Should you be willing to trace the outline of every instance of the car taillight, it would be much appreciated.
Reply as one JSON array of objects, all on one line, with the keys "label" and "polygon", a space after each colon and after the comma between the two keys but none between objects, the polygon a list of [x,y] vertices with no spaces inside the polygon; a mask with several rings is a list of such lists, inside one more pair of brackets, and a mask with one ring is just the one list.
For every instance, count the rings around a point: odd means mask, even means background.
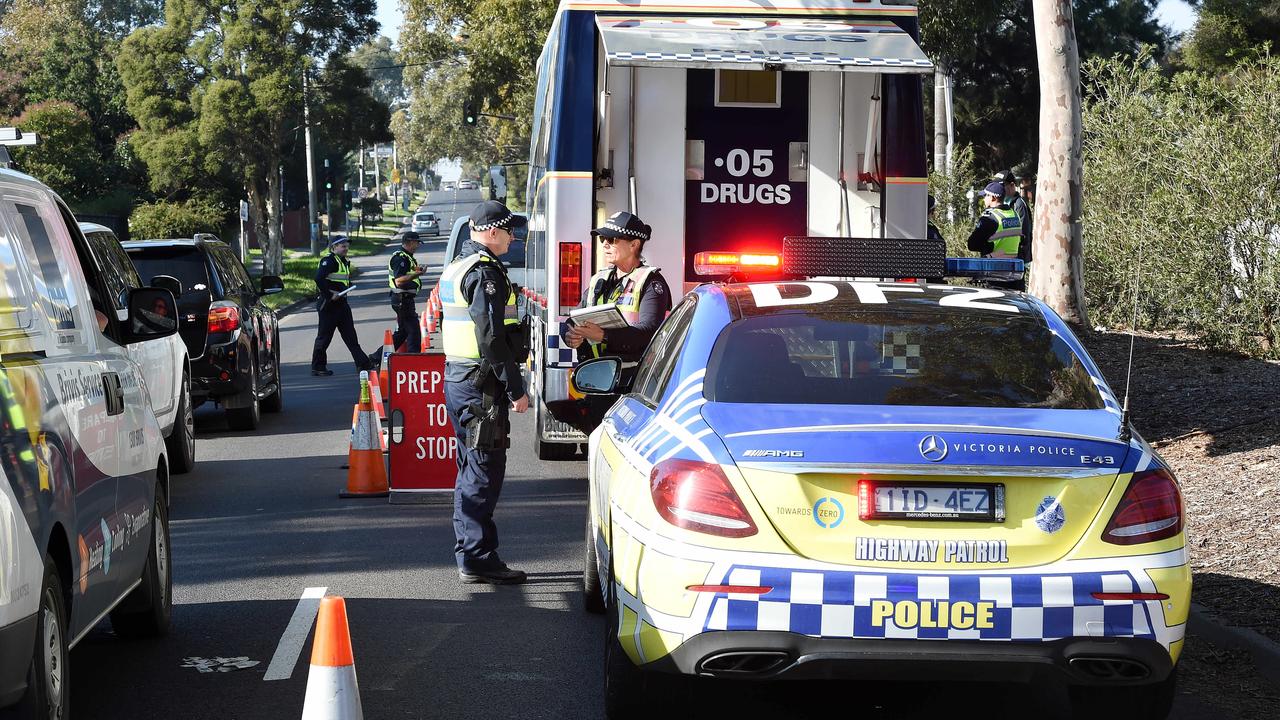
[{"label": "car taillight", "polygon": [[669,523],[689,530],[727,537],[746,537],[756,534],[757,528],[722,469],[714,464],[678,459],[670,459],[657,464],[651,472],[651,496],[658,513]]},{"label": "car taillight", "polygon": [[561,313],[566,313],[579,303],[582,291],[581,280],[582,256],[582,247],[580,243],[572,242],[560,243],[560,276],[559,297]]},{"label": "car taillight", "polygon": [[1176,536],[1183,529],[1183,507],[1179,489],[1172,475],[1165,468],[1135,473],[1103,534],[1103,540],[1112,544],[1131,545],[1155,541]]},{"label": "car taillight", "polygon": [[744,253],[710,251],[696,253],[694,260],[695,273],[702,275],[728,275],[753,272],[777,272],[781,267],[782,259],[780,255],[767,253]]},{"label": "car taillight", "polygon": [[225,333],[237,330],[240,326],[240,316],[239,309],[234,306],[215,306],[210,307],[208,314],[207,333]]}]

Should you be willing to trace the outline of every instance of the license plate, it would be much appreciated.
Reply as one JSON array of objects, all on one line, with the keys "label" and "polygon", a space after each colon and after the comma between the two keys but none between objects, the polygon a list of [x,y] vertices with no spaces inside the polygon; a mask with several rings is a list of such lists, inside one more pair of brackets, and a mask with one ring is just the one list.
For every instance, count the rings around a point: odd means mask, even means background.
[{"label": "license plate", "polygon": [[939,485],[910,483],[878,483],[863,480],[859,488],[860,512],[861,519],[908,519],[1003,522],[1005,518],[1004,484]]}]

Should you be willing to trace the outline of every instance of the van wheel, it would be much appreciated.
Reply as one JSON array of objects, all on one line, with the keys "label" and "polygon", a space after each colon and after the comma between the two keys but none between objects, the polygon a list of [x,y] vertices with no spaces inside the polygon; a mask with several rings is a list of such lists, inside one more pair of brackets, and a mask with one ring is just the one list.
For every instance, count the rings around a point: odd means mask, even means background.
[{"label": "van wheel", "polygon": [[249,405],[245,407],[226,409],[226,416],[227,422],[230,429],[238,431],[248,431],[255,430],[259,424],[261,413],[261,403],[258,396],[259,387],[257,362],[253,361],[250,367],[250,386],[247,392]]},{"label": "van wheel", "polygon": [[172,610],[172,587],[169,526],[164,494],[157,486],[153,511],[152,540],[141,582],[110,615],[112,626],[117,634],[126,638],[156,637],[166,635],[170,626]]},{"label": "van wheel", "polygon": [[1083,720],[1092,720],[1096,718],[1122,717],[1134,720],[1165,720],[1171,711],[1175,699],[1177,666],[1164,681],[1147,685],[1115,687],[1071,686],[1070,691],[1073,717]]},{"label": "van wheel", "polygon": [[598,569],[597,550],[590,518],[590,510],[588,510],[583,566],[583,595],[584,609],[588,612],[594,614],[603,614],[606,610],[606,605],[602,590]]},{"label": "van wheel", "polygon": [[52,558],[46,557],[37,618],[37,633],[30,666],[27,672],[27,690],[16,705],[0,712],[0,716],[7,718],[38,718],[42,720],[58,720],[68,716],[69,696],[69,654],[67,628],[67,613],[59,575]]},{"label": "van wheel", "polygon": [[194,416],[191,398],[189,377],[184,371],[180,401],[174,424],[166,443],[170,465],[174,474],[185,474],[193,469],[195,462]]}]

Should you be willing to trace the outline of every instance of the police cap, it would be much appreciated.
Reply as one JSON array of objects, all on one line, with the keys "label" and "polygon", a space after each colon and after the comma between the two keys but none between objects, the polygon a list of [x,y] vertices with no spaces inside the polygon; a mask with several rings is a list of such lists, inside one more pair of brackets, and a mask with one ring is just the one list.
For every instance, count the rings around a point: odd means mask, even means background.
[{"label": "police cap", "polygon": [[420,235],[413,231],[407,231],[401,235],[401,239],[402,243],[404,243],[420,241]]},{"label": "police cap", "polygon": [[1016,177],[1012,170],[1007,169],[996,173],[993,177],[993,180],[1003,183],[1014,183]]},{"label": "police cap", "polygon": [[334,247],[339,244],[349,244],[350,242],[349,238],[344,235],[334,235],[330,237],[328,244],[330,248]]},{"label": "police cap", "polygon": [[651,235],[651,227],[630,212],[622,211],[611,215],[604,225],[591,231],[592,235],[615,239],[620,238],[647,242]]},{"label": "police cap", "polygon": [[471,231],[482,232],[495,228],[510,229],[524,226],[527,222],[525,217],[512,213],[501,201],[489,200],[481,203],[473,210],[469,218]]},{"label": "police cap", "polygon": [[983,192],[984,194],[995,197],[1000,198],[1004,197],[1004,187],[1003,182],[999,181],[990,183],[986,186]]}]

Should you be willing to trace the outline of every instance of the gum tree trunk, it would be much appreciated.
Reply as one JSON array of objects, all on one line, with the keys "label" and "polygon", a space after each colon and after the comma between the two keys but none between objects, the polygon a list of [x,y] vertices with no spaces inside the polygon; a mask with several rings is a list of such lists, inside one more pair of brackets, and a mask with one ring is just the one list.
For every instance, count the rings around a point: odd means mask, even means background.
[{"label": "gum tree trunk", "polygon": [[1034,256],[1029,291],[1042,299],[1069,323],[1079,327],[1087,327],[1084,287],[1082,221],[1082,144],[1080,68],[1071,0],[1033,0],[1040,86],[1039,150],[1033,240]]}]

